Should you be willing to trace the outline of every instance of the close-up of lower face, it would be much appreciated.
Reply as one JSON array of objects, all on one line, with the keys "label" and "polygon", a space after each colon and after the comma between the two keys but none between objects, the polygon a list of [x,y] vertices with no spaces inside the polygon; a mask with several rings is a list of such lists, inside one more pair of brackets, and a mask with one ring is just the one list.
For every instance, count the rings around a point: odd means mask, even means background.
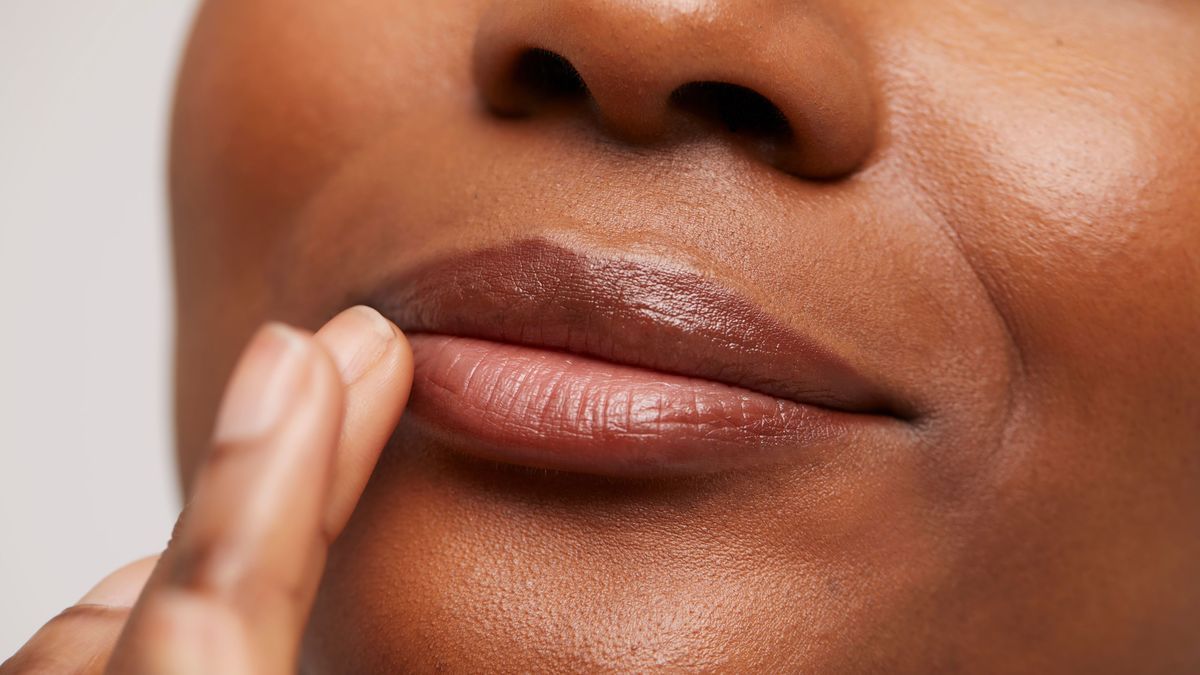
[{"label": "close-up of lower face", "polygon": [[302,649],[303,672],[1174,672],[1200,670],[1200,2],[1182,0],[209,0],[200,7],[178,83],[170,168],[176,282],[178,458],[185,487],[207,445],[223,387],[247,339],[267,319],[313,329],[352,304],[372,305],[408,335],[416,366],[411,401],[345,531],[332,548]]}]

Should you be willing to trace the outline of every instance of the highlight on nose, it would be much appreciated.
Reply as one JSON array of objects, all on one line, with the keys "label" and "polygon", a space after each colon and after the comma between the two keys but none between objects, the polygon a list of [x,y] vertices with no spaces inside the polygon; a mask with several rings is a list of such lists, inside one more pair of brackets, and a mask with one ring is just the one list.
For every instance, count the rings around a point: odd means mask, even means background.
[{"label": "highlight on nose", "polygon": [[804,179],[843,178],[860,168],[874,147],[877,130],[870,77],[851,40],[813,12],[786,12],[745,0],[682,7],[668,0],[496,0],[484,14],[475,39],[474,72],[479,92],[488,109],[499,116],[529,118],[556,111],[589,116],[607,135],[633,144],[667,143],[699,133],[714,134],[749,151],[761,161]]}]

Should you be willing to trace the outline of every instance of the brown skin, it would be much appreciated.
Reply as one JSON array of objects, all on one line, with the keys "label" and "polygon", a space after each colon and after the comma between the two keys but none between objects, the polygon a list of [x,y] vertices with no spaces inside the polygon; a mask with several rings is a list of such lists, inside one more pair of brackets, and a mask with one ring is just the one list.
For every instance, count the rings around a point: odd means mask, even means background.
[{"label": "brown skin", "polygon": [[[619,0],[364,0],[351,4],[288,0],[211,0],[204,5],[182,74],[172,166],[179,308],[179,444],[185,482],[206,436],[225,375],[247,335],[267,317],[314,327],[398,268],[442,252],[565,232],[603,245],[675,256],[745,290],[784,322],[836,340],[874,371],[915,387],[925,412],[918,452],[856,448],[774,469],[695,482],[632,484],[503,469],[465,459],[401,428],[333,555],[310,628],[306,656],[312,671],[731,670],[829,672],[1179,672],[1200,666],[1200,225],[1200,4],[1184,1],[827,0],[811,2]],[[794,147],[778,141],[761,150],[668,104],[673,89],[704,78],[742,85],[773,101],[799,131]],[[523,88],[497,62],[527,46],[555,50],[577,68],[593,99],[577,104]]]},{"label": "brown skin", "polygon": [[[784,323],[834,342],[871,374],[912,394],[918,442],[911,449],[852,447],[773,468],[685,480],[613,480],[537,472],[470,460],[401,423],[331,556],[302,650],[309,672],[676,670],[844,672],[1189,672],[1200,667],[1200,189],[1200,4],[1186,0],[816,0],[807,3],[739,0],[360,0],[351,4],[292,0],[209,0],[202,8],[181,77],[171,171],[179,300],[178,407],[180,460],[185,484],[192,484],[225,381],[246,338],[267,318],[315,328],[398,270],[445,253],[549,236],[673,257],[743,291]],[[673,105],[672,91],[702,79],[740,85],[770,100],[793,127],[793,138],[712,124],[712,109]],[[529,46],[557,52],[578,70],[590,98],[571,99],[525,85],[503,64]]]}]

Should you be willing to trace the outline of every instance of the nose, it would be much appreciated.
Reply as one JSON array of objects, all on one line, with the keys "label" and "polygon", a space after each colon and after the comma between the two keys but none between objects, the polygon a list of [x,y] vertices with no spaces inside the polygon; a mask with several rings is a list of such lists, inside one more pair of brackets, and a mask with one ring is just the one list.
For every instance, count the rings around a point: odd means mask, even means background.
[{"label": "nose", "polygon": [[806,179],[842,178],[860,168],[875,144],[877,125],[869,70],[852,37],[816,8],[832,4],[785,0],[495,0],[483,15],[475,41],[474,74],[483,102],[496,114],[509,117],[529,117],[567,109],[590,116],[605,133],[626,143],[661,144],[700,133],[715,134],[744,148],[762,161]]}]

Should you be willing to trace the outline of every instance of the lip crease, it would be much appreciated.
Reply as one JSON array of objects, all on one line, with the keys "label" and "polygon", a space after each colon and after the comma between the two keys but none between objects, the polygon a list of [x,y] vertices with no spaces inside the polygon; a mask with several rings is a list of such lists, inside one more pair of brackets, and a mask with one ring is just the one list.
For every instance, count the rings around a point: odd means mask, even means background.
[{"label": "lip crease", "polygon": [[742,295],[691,268],[654,257],[578,250],[549,239],[535,238],[435,260],[391,278],[366,300],[410,335],[416,366],[409,421],[465,452],[504,462],[559,470],[616,475],[708,472],[789,459],[801,449],[846,437],[864,428],[895,427],[910,419],[904,406],[819,342],[779,322]]}]

